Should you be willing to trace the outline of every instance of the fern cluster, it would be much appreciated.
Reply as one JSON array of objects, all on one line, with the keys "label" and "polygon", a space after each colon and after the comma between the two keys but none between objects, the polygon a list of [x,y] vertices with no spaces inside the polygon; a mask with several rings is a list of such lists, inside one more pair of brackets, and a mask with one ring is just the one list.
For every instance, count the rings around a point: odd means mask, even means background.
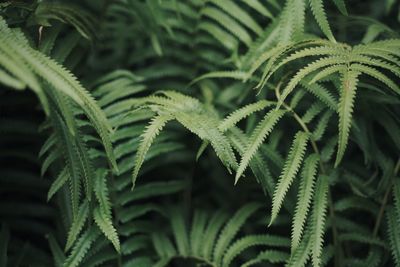
[{"label": "fern cluster", "polygon": [[0,4],[0,196],[0,266],[57,266],[62,267],[129,266],[209,266],[218,267],[243,266],[400,266],[400,76],[399,1],[291,0],[129,0],[105,1],[8,1]]}]

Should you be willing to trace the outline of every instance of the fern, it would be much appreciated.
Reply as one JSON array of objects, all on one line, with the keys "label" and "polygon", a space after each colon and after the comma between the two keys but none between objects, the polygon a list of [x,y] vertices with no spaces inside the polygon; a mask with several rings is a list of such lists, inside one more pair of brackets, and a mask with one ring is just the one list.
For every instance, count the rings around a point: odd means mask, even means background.
[{"label": "fern", "polygon": [[318,161],[319,161],[317,154],[312,154],[305,160],[303,169],[301,175],[300,187],[298,193],[298,200],[292,224],[292,243],[291,247],[294,252],[300,243],[300,242],[310,205],[312,197],[312,193],[314,188],[314,181],[316,174]]},{"label": "fern", "polygon": [[271,219],[269,225],[273,223],[277,216],[282,205],[285,196],[299,169],[303,159],[309,137],[307,133],[302,132],[298,132],[295,137],[283,170],[279,178],[279,180],[274,192],[272,204],[272,208]]}]

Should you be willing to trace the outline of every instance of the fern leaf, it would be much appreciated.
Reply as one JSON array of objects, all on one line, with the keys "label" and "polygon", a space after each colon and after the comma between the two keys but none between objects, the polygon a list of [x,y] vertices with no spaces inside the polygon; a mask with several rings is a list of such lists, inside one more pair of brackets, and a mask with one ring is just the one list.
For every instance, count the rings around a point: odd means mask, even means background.
[{"label": "fern leaf", "polygon": [[289,258],[290,255],[288,253],[276,250],[266,250],[257,255],[255,258],[244,263],[241,267],[248,267],[264,261],[267,261],[274,264],[278,263],[282,263],[286,262]]},{"label": "fern leaf", "polygon": [[93,212],[94,219],[96,223],[104,234],[111,242],[118,253],[120,253],[120,243],[117,232],[112,223],[112,222],[107,214],[104,214],[104,212],[100,207],[96,207]]},{"label": "fern leaf", "polygon": [[311,221],[312,232],[311,241],[312,251],[311,249],[313,266],[321,266],[321,257],[322,253],[323,239],[325,228],[325,221],[327,209],[327,198],[329,187],[328,176],[319,176],[316,187],[314,200],[313,205],[313,211]]},{"label": "fern leaf", "polygon": [[355,99],[359,72],[351,71],[343,73],[342,84],[340,101],[338,106],[339,122],[339,126],[338,149],[335,163],[335,167],[337,167],[342,159],[347,145],[351,126],[351,121],[353,109],[354,101]]},{"label": "fern leaf", "polygon": [[139,171],[145,159],[145,157],[151,145],[155,138],[159,133],[168,121],[173,118],[169,115],[161,115],[154,117],[150,125],[146,129],[140,138],[142,139],[137,152],[135,160],[135,164],[132,177],[132,188],[134,188]]},{"label": "fern leaf", "polygon": [[283,89],[282,94],[280,98],[278,103],[278,107],[280,107],[286,98],[293,90],[299,83],[301,80],[311,73],[321,68],[331,65],[343,63],[347,63],[345,59],[339,56],[331,56],[333,57],[328,57],[322,58],[313,62],[309,64],[305,67],[297,72],[295,76],[290,80],[287,86]]},{"label": "fern leaf", "polygon": [[314,180],[316,175],[318,162],[319,160],[318,155],[312,153],[305,161],[303,169],[301,175],[300,187],[298,193],[298,200],[296,206],[294,217],[292,223],[292,243],[291,247],[292,251],[295,251],[300,243],[302,234],[303,234],[304,227],[309,209],[312,198],[312,194],[314,190]]},{"label": "fern leaf", "polygon": [[95,228],[92,227],[87,230],[78,240],[73,248],[71,253],[66,260],[63,265],[63,267],[78,267],[81,262],[83,258],[91,247],[94,241],[98,238],[99,234],[99,231]]},{"label": "fern leaf", "polygon": [[276,218],[278,214],[284,200],[285,196],[299,169],[303,159],[309,137],[308,133],[302,132],[298,132],[295,137],[292,144],[288,157],[286,160],[284,168],[279,178],[279,180],[274,192],[272,204],[272,208],[271,219],[269,225],[270,226]]},{"label": "fern leaf", "polygon": [[388,231],[389,242],[394,262],[395,262],[396,266],[396,267],[400,267],[400,231],[398,226],[399,224],[399,215],[398,213],[396,217],[396,212],[393,208],[387,211],[387,215]]},{"label": "fern leaf", "polygon": [[245,222],[254,212],[260,208],[260,204],[256,203],[249,203],[239,209],[234,215],[227,223],[221,232],[215,246],[214,253],[214,257],[215,262],[221,262],[223,257],[224,256],[229,245],[239,230]]},{"label": "fern leaf", "polygon": [[68,181],[69,177],[68,169],[65,167],[59,174],[56,179],[52,184],[48,192],[47,199],[47,201],[51,201],[50,200],[56,192],[58,192],[63,185]]},{"label": "fern leaf", "polygon": [[348,14],[346,6],[344,0],[333,0],[334,3],[342,14],[347,16]]},{"label": "fern leaf", "polygon": [[206,259],[211,260],[213,251],[216,241],[215,241],[220,230],[220,229],[227,220],[228,219],[228,215],[221,211],[217,211],[219,212],[214,213],[210,220],[209,221],[206,228],[204,232],[204,243],[202,247],[203,247],[201,255]]},{"label": "fern leaf", "polygon": [[248,235],[234,242],[227,250],[224,255],[222,262],[222,267],[227,267],[231,266],[232,260],[236,257],[244,250],[253,246],[266,245],[271,246],[275,246],[279,247],[280,246],[285,247],[289,245],[289,240],[278,236],[266,235]]},{"label": "fern leaf", "polygon": [[281,110],[273,110],[266,114],[263,120],[259,123],[254,131],[251,136],[248,144],[240,162],[239,167],[236,174],[235,183],[240,178],[249,164],[251,160],[261,145],[273,129],[276,124],[284,114],[285,112]]},{"label": "fern leaf", "polygon": [[68,233],[67,242],[65,246],[65,251],[67,251],[71,248],[81,231],[88,217],[89,211],[89,205],[87,201],[84,201],[81,205],[78,212],[77,216],[74,219]]},{"label": "fern leaf", "polygon": [[183,214],[178,208],[174,207],[171,211],[171,223],[175,239],[175,241],[177,245],[179,255],[185,256],[189,255],[190,251],[189,243],[189,239],[186,228],[185,222],[183,216]]},{"label": "fern leaf", "polygon": [[232,127],[236,125],[239,121],[247,117],[253,113],[261,110],[268,106],[273,104],[273,102],[270,102],[265,100],[261,100],[261,101],[247,105],[237,110],[230,114],[219,124],[218,129],[222,132],[224,132],[228,130]]},{"label": "fern leaf", "polygon": [[329,25],[329,23],[326,16],[323,5],[323,0],[310,0],[310,3],[311,9],[316,20],[324,34],[327,36],[330,41],[335,42],[336,42]]},{"label": "fern leaf", "polygon": [[50,235],[46,235],[46,237],[48,240],[50,249],[52,253],[55,267],[62,267],[63,263],[65,260],[65,256],[62,250],[58,244],[56,240],[53,235],[49,234]]},{"label": "fern leaf", "polygon": [[395,177],[393,184],[393,191],[394,205],[394,209],[397,214],[398,221],[400,224],[400,179],[396,178]]},{"label": "fern leaf", "polygon": [[194,216],[191,228],[190,237],[190,241],[191,253],[194,255],[201,255],[201,249],[204,243],[204,237],[205,239],[204,232],[206,227],[207,219],[207,213],[203,211],[196,211],[194,215]]}]

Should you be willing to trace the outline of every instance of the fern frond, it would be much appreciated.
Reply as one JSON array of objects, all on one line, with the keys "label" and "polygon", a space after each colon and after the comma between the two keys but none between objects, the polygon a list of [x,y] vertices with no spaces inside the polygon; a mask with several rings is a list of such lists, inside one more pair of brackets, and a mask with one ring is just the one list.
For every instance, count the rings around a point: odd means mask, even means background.
[{"label": "fern frond", "polygon": [[132,177],[132,188],[134,188],[139,171],[145,159],[145,157],[151,145],[156,137],[168,121],[173,118],[169,115],[160,115],[153,118],[152,121],[146,129],[141,136],[141,142],[137,151],[135,160],[135,164]]},{"label": "fern frond", "polygon": [[325,228],[325,223],[327,208],[327,201],[329,186],[328,176],[323,175],[318,177],[313,205],[313,212],[311,218],[312,235],[311,236],[311,250],[313,266],[321,266],[321,257],[322,253],[323,239]]},{"label": "fern frond", "polygon": [[300,185],[298,193],[298,200],[296,206],[294,217],[292,223],[292,242],[291,247],[292,251],[295,251],[300,243],[303,232],[304,227],[311,202],[313,194],[314,188],[314,181],[317,171],[318,162],[319,160],[318,155],[314,154],[308,156],[304,163],[303,169],[301,174],[301,178]]},{"label": "fern frond", "polygon": [[66,182],[70,179],[67,167],[66,167],[62,169],[62,170],[59,174],[56,179],[52,184],[48,192],[47,199],[47,201],[51,201],[50,200],[56,192],[58,192]]},{"label": "fern frond", "polygon": [[300,82],[303,79],[308,75],[313,72],[321,68],[326,67],[330,65],[341,64],[346,63],[346,61],[343,57],[337,56],[330,56],[332,57],[327,57],[319,59],[311,63],[310,63],[305,67],[298,71],[294,77],[290,80],[287,86],[283,89],[282,94],[280,98],[278,103],[278,107],[280,107],[286,98]]},{"label": "fern frond", "polygon": [[177,208],[175,207],[171,209],[171,223],[173,232],[177,246],[178,252],[180,255],[185,256],[189,255],[190,252],[189,239],[187,232],[186,225],[184,220],[183,213]]},{"label": "fern frond", "polygon": [[68,233],[67,241],[65,247],[65,251],[67,251],[71,248],[81,231],[88,217],[89,213],[89,203],[85,200],[81,205],[78,212],[77,216],[74,219]]},{"label": "fern frond", "polygon": [[70,254],[66,260],[63,265],[63,267],[78,267],[86,253],[91,247],[93,243],[98,237],[100,233],[99,232],[96,228],[92,227],[91,227],[83,234],[75,244]]},{"label": "fern frond", "polygon": [[335,167],[337,167],[343,158],[344,154],[348,141],[351,125],[351,121],[353,109],[354,101],[355,99],[359,72],[353,71],[348,71],[343,74],[342,80],[342,84],[340,101],[338,106],[339,122],[339,127],[338,147],[336,159],[335,163]]},{"label": "fern frond", "polygon": [[286,262],[289,258],[290,255],[288,253],[276,250],[266,250],[257,255],[255,258],[244,263],[241,267],[248,267],[262,262],[267,261],[274,264],[278,263],[282,263]]},{"label": "fern frond", "polygon": [[335,42],[336,42],[329,25],[324,9],[323,4],[323,0],[310,0],[310,6],[315,18],[324,34],[327,36],[330,41]]},{"label": "fern frond", "polygon": [[120,243],[117,232],[112,223],[108,215],[104,213],[103,209],[100,207],[96,207],[93,212],[94,219],[96,223],[104,234],[111,242],[118,253],[120,253],[121,249],[120,248]]},{"label": "fern frond", "polygon": [[228,248],[223,257],[222,262],[222,266],[226,267],[231,266],[231,263],[235,257],[241,253],[244,250],[253,246],[266,245],[270,246],[285,247],[289,246],[289,240],[278,236],[266,235],[248,235],[236,241]]},{"label": "fern frond", "polygon": [[214,258],[213,256],[215,262],[221,262],[225,254],[230,243],[244,223],[254,212],[260,208],[260,205],[257,203],[249,203],[240,208],[226,224],[219,235],[219,237],[215,245],[214,254],[213,252]]},{"label": "fern frond", "polygon": [[388,226],[388,232],[389,242],[393,258],[396,265],[396,267],[400,267],[400,231],[398,226],[399,224],[399,214],[396,214],[396,212],[392,207],[386,214]]},{"label": "fern frond", "polygon": [[260,146],[271,132],[276,124],[281,118],[284,115],[285,111],[275,109],[267,113],[263,119],[257,126],[250,138],[247,146],[245,152],[242,157],[235,177],[235,183],[242,175]]},{"label": "fern frond", "polygon": [[298,132],[294,138],[289,154],[285,162],[284,168],[279,178],[279,180],[274,192],[272,204],[272,208],[271,219],[268,226],[270,226],[276,218],[278,214],[284,200],[285,196],[299,169],[303,159],[309,137],[308,133],[302,132]]},{"label": "fern frond", "polygon": [[260,100],[260,101],[245,106],[237,110],[230,114],[219,124],[218,129],[222,132],[224,132],[228,130],[234,126],[241,120],[247,117],[253,113],[261,110],[268,106],[273,104],[273,102],[271,102],[264,100]]}]

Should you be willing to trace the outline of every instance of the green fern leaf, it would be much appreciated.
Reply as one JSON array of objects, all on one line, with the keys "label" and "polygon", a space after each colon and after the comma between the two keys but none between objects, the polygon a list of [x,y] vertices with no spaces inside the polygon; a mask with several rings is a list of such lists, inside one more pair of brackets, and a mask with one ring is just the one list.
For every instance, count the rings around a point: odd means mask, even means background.
[{"label": "green fern leaf", "polygon": [[290,255],[288,253],[276,250],[266,250],[257,255],[254,259],[248,261],[240,267],[247,267],[260,263],[264,261],[267,261],[274,264],[278,263],[282,263],[286,262],[289,258]]},{"label": "green fern leaf", "polygon": [[120,243],[117,232],[112,223],[112,222],[107,214],[104,214],[104,212],[101,207],[96,207],[93,212],[94,219],[96,223],[104,234],[111,242],[118,253],[120,253],[121,249],[120,248]]},{"label": "green fern leaf", "polygon": [[342,159],[347,145],[351,126],[351,121],[353,109],[354,101],[355,99],[359,72],[351,71],[343,73],[342,84],[340,101],[338,106],[339,122],[339,126],[338,149],[335,163],[335,167],[337,167]]},{"label": "green fern leaf", "polygon": [[269,225],[270,226],[276,218],[278,214],[284,200],[285,196],[299,169],[303,159],[309,137],[308,133],[302,132],[298,132],[295,137],[291,146],[289,154],[286,160],[284,168],[279,178],[279,180],[274,192],[272,204],[272,208],[271,219]]},{"label": "green fern leaf", "polygon": [[327,209],[327,198],[329,187],[328,176],[319,176],[316,187],[314,200],[313,205],[313,212],[311,218],[311,230],[312,228],[311,244],[312,250],[311,248],[313,266],[321,266],[321,257],[322,253],[323,239],[325,228],[325,221]]},{"label": "green fern leaf", "polygon": [[66,260],[63,265],[63,267],[78,267],[81,262],[88,251],[91,247],[93,243],[98,237],[100,233],[97,229],[92,227],[87,230],[78,240],[73,248],[71,253]]},{"label": "green fern leaf", "polygon": [[387,215],[388,231],[389,242],[394,262],[395,262],[396,266],[396,267],[400,267],[400,231],[398,226],[399,224],[399,214],[396,214],[396,212],[393,208],[387,211]]},{"label": "green fern leaf", "polygon": [[245,222],[254,212],[260,208],[260,204],[256,203],[249,203],[239,209],[234,215],[226,224],[224,228],[223,228],[215,245],[214,254],[214,258],[213,256],[215,262],[221,262],[226,252],[231,241],[232,241],[239,230]]},{"label": "green fern leaf", "polygon": [[51,201],[50,200],[56,192],[58,192],[66,182],[70,179],[68,171],[69,170],[65,167],[59,174],[56,179],[52,184],[48,192],[47,199],[47,201]]},{"label": "green fern leaf", "polygon": [[265,100],[261,100],[261,101],[247,105],[239,109],[230,114],[219,124],[218,129],[222,132],[224,132],[228,130],[234,126],[241,120],[247,117],[253,113],[261,110],[268,106],[273,104],[273,102],[270,102]]},{"label": "green fern leaf", "polygon": [[336,42],[329,25],[329,23],[326,16],[323,5],[323,0],[310,0],[310,6],[315,18],[324,34],[327,36],[330,41],[335,42]]},{"label": "green fern leaf", "polygon": [[289,246],[289,240],[278,236],[266,235],[248,235],[234,242],[227,250],[224,255],[222,262],[222,267],[227,267],[231,266],[232,260],[236,257],[244,250],[253,246],[266,245],[270,246],[285,247]]},{"label": "green fern leaf", "polygon": [[152,121],[141,136],[141,142],[137,151],[135,160],[135,164],[132,177],[132,190],[135,186],[136,180],[140,169],[145,159],[145,157],[151,145],[156,137],[168,121],[173,118],[169,115],[160,115],[153,118]]},{"label": "green fern leaf", "polygon": [[264,118],[257,126],[250,138],[244,154],[243,155],[238,168],[235,179],[235,184],[243,174],[245,170],[249,164],[251,160],[261,145],[273,129],[276,124],[284,114],[285,112],[281,110],[272,110],[266,114]]},{"label": "green fern leaf", "polygon": [[298,193],[298,200],[296,206],[294,217],[292,223],[292,243],[291,247],[292,251],[295,251],[300,243],[303,232],[304,227],[312,198],[312,194],[314,190],[314,180],[316,175],[319,158],[317,154],[311,154],[305,161],[303,169],[301,175],[300,187]]},{"label": "green fern leaf", "polygon": [[74,219],[68,233],[67,242],[65,246],[65,251],[67,251],[71,248],[81,231],[88,217],[89,213],[89,205],[87,201],[84,201],[81,205],[78,212],[77,216]]}]

